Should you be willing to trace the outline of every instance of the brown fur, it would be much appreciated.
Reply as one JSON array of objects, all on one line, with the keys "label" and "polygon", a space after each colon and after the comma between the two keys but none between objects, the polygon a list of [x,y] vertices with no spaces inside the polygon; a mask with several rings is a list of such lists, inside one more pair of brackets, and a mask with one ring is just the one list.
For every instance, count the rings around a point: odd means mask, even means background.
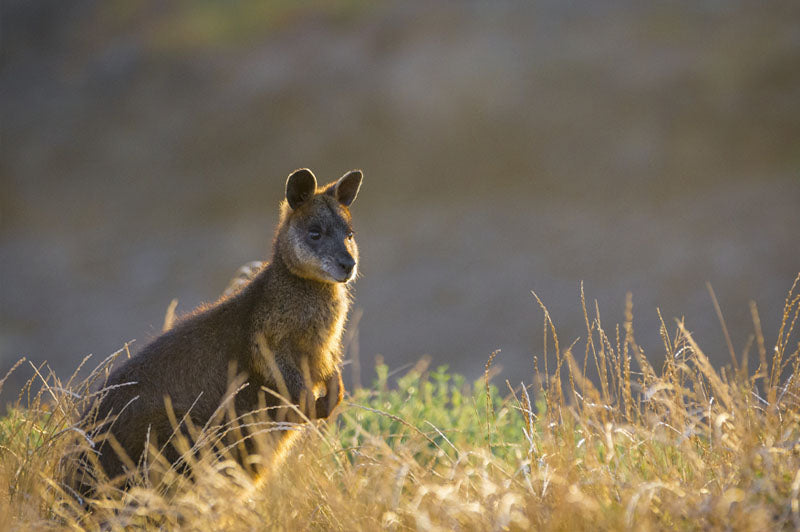
[{"label": "brown fur", "polygon": [[[355,171],[319,190],[312,172],[302,169],[290,175],[273,246],[272,259],[249,284],[212,305],[195,311],[149,344],[110,375],[105,386],[110,388],[97,405],[83,416],[84,424],[101,443],[97,462],[109,477],[123,477],[131,463],[137,463],[145,450],[146,440],[160,449],[173,433],[174,420],[186,419],[201,428],[217,417],[235,374],[244,385],[232,403],[237,416],[262,407],[277,407],[286,403],[263,389],[285,394],[306,418],[327,418],[342,399],[343,389],[340,370],[342,333],[350,302],[347,283],[354,277],[358,251],[351,234],[349,206],[357,194],[362,173]],[[273,419],[299,421],[303,417],[286,408],[271,410]],[[179,457],[179,453],[168,444],[163,455],[174,464]],[[172,422],[164,400],[170,401],[174,416]],[[116,453],[113,447],[120,447],[124,454]],[[85,494],[87,485],[77,486]]]}]

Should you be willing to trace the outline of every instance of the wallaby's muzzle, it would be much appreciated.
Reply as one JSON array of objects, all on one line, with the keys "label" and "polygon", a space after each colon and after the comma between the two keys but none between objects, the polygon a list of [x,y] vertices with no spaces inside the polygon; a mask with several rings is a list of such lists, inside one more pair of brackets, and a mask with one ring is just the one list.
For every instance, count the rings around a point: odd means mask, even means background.
[{"label": "wallaby's muzzle", "polygon": [[355,271],[356,261],[349,253],[341,254],[337,259],[336,264],[339,274],[338,279],[342,282],[347,282],[351,280]]}]

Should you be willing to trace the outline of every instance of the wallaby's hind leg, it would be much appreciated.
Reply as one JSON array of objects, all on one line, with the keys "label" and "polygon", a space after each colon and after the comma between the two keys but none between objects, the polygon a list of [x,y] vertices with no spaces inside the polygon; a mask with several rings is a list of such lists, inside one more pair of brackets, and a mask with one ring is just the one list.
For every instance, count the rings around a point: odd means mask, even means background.
[{"label": "wallaby's hind leg", "polygon": [[341,372],[337,370],[335,374],[330,377],[326,382],[326,395],[316,400],[316,418],[321,419],[328,418],[336,406],[342,402],[344,389]]}]

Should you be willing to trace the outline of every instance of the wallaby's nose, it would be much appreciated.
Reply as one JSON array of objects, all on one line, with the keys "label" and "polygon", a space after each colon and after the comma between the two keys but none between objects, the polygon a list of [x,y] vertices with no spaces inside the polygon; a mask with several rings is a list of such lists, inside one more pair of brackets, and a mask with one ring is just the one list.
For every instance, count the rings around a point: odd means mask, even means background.
[{"label": "wallaby's nose", "polygon": [[343,256],[338,258],[338,265],[344,273],[348,276],[352,273],[356,263],[353,257],[349,255]]}]

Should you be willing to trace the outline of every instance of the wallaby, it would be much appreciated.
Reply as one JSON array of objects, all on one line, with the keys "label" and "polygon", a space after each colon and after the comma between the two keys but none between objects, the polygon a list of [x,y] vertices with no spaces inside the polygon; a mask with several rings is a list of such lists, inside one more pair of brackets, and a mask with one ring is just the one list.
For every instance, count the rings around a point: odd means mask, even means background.
[{"label": "wallaby", "polygon": [[[350,303],[349,287],[357,272],[358,250],[354,239],[349,208],[357,196],[362,180],[362,171],[352,170],[336,181],[319,189],[312,171],[300,168],[288,176],[270,262],[246,285],[209,306],[199,308],[143,348],[109,376],[101,400],[83,415],[83,425],[97,442],[97,462],[109,478],[123,478],[146,451],[149,443],[175,465],[181,454],[167,443],[178,425],[208,426],[209,421],[219,417],[234,382],[238,391],[230,403],[238,416],[258,409],[269,412],[272,420],[300,421],[304,419],[327,418],[342,399],[344,390],[340,369],[342,352],[341,339]],[[85,480],[78,482],[76,489],[86,495],[92,488]],[[282,395],[295,406],[290,408],[277,395]]]}]

